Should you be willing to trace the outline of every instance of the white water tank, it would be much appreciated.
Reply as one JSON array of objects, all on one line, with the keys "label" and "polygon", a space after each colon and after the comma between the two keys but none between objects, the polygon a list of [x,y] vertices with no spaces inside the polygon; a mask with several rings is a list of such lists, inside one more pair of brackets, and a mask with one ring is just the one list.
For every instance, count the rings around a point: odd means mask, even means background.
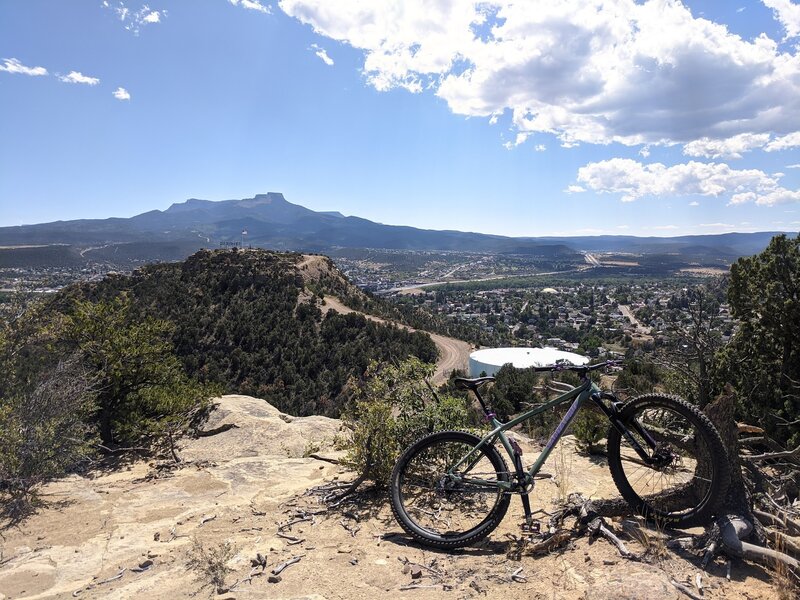
[{"label": "white water tank", "polygon": [[517,368],[527,368],[533,366],[546,366],[555,364],[558,360],[565,360],[575,365],[582,365],[589,362],[589,358],[575,353],[562,351],[552,347],[532,348],[509,347],[507,348],[491,348],[478,350],[470,354],[469,361],[470,377],[477,377],[484,373],[488,376],[494,375],[503,365],[510,363]]}]

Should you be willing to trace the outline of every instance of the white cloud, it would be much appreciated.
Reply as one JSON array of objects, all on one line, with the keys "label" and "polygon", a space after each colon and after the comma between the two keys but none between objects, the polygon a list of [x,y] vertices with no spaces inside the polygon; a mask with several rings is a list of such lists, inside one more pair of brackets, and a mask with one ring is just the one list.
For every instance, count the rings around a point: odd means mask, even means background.
[{"label": "white cloud", "polygon": [[126,89],[122,87],[118,87],[114,92],[112,92],[113,96],[117,99],[123,101],[131,99],[130,93]]},{"label": "white cloud", "polygon": [[519,132],[517,133],[513,142],[509,141],[503,144],[506,149],[510,150],[522,144],[526,141],[530,134],[526,133]]},{"label": "white cloud", "polygon": [[161,14],[159,11],[151,11],[142,18],[142,23],[160,23]]},{"label": "white cloud", "polygon": [[614,158],[588,164],[578,170],[577,180],[588,188],[599,193],[621,194],[622,201],[629,202],[646,196],[665,197],[696,195],[717,197],[730,196],[730,204],[735,205],[749,202],[769,206],[782,203],[800,201],[800,191],[791,191],[780,186],[778,176],[768,174],[758,169],[736,170],[723,163],[702,163],[693,161],[668,167],[660,163],[645,164],[629,159]]},{"label": "white cloud", "polygon": [[579,185],[576,185],[572,184],[574,185],[569,185],[564,191],[569,194],[576,193],[581,193],[586,191],[586,189]]},{"label": "white cloud", "polygon": [[257,0],[229,0],[230,3],[235,6],[240,6],[247,9],[254,10],[267,14],[271,13],[271,8],[262,4]]},{"label": "white cloud", "polygon": [[649,227],[649,229],[656,230],[674,230],[679,228],[675,225],[669,224],[671,225],[667,225],[655,226]]},{"label": "white cloud", "polygon": [[747,203],[755,201],[758,197],[755,192],[742,192],[733,195],[728,205],[735,205]]},{"label": "white cloud", "polygon": [[717,222],[719,223],[712,223],[698,224],[697,227],[702,228],[731,228],[736,226],[734,224]]},{"label": "white cloud", "polygon": [[696,207],[700,205],[699,202],[695,201],[693,201],[689,203],[689,206],[694,207]]},{"label": "white cloud", "polygon": [[316,56],[320,58],[323,62],[329,66],[334,66],[334,61],[328,55],[325,49],[321,47],[316,44],[312,44],[311,49],[315,51]]},{"label": "white cloud", "polygon": [[24,65],[16,58],[5,58],[0,66],[0,71],[3,71],[15,74],[22,74],[30,76],[44,76],[49,74],[46,68],[40,66],[32,67],[28,67]]},{"label": "white cloud", "polygon": [[695,157],[735,159],[742,158],[742,153],[755,149],[762,149],[768,152],[784,150],[800,146],[800,131],[774,137],[767,133],[760,134],[746,133],[723,139],[712,139],[705,137],[691,142],[684,145],[683,154]]},{"label": "white cloud", "polygon": [[119,1],[113,7],[108,0],[103,0],[103,7],[114,12],[123,25],[125,29],[131,32],[135,35],[139,35],[141,28],[146,25],[160,23],[168,14],[166,10],[153,10],[147,4],[143,4],[138,10],[133,10],[126,5],[125,2]]},{"label": "white cloud", "polygon": [[788,203],[800,202],[800,190],[788,190],[783,188],[779,188],[761,196],[756,199],[756,205],[771,206]]},{"label": "white cloud", "polygon": [[363,51],[366,82],[380,91],[401,87],[415,93],[431,88],[458,115],[490,117],[509,109],[517,131],[554,133],[567,148],[578,143],[607,144],[615,141],[626,145],[688,143],[699,139],[724,140],[743,134],[782,136],[800,130],[800,58],[763,34],[750,41],[730,32],[725,25],[694,17],[686,6],[676,1],[599,0],[589,3],[582,0],[537,3],[534,11],[528,3],[509,0],[467,1],[441,0],[388,0],[366,3],[361,0],[279,0],[281,9],[325,36]]},{"label": "white cloud", "polygon": [[800,34],[800,5],[794,3],[789,0],[762,0],[763,4],[773,10],[774,17],[781,23],[785,30],[787,38],[796,37]]},{"label": "white cloud", "polygon": [[58,79],[63,82],[68,83],[83,84],[92,86],[96,85],[100,82],[99,78],[84,75],[80,72],[76,71],[72,71],[67,75],[59,75]]},{"label": "white cloud", "polygon": [[768,152],[782,150],[800,146],[800,132],[794,132],[784,136],[778,137],[766,144],[765,149]]},{"label": "white cloud", "polygon": [[758,134],[744,133],[725,139],[717,140],[706,138],[705,137],[691,142],[684,146],[683,151],[685,155],[696,157],[703,157],[715,159],[720,158],[742,158],[742,153],[753,149],[763,147],[770,140],[770,134]]},{"label": "white cloud", "polygon": [[786,168],[791,169],[799,169],[800,167],[800,163],[795,163],[797,164],[791,164],[786,166]]},{"label": "white cloud", "polygon": [[542,152],[546,151],[546,145],[544,144],[537,144],[534,148],[535,151],[538,152]]}]

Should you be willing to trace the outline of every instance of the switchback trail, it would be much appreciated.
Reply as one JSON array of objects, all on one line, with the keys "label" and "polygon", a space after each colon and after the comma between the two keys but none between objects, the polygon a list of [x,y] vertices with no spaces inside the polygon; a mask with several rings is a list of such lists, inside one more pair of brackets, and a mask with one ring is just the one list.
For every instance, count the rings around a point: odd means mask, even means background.
[{"label": "switchback trail", "polygon": [[[469,344],[461,340],[423,331],[429,335],[439,350],[439,356],[432,382],[437,385],[445,382],[453,369],[461,369],[466,370],[468,365],[468,359],[471,349]],[[403,324],[373,316],[347,307],[336,297],[325,295],[325,303],[322,309],[323,313],[332,310],[344,314],[355,312],[374,322],[383,323],[389,323],[410,331],[416,331],[415,329]]]}]

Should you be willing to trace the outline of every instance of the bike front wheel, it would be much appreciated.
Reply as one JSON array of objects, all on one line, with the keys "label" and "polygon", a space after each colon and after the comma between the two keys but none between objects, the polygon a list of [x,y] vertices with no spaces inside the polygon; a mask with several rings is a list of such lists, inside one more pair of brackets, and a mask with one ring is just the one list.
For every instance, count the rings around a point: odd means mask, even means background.
[{"label": "bike front wheel", "polygon": [[452,549],[472,544],[484,538],[497,527],[508,510],[510,495],[498,486],[498,482],[509,482],[509,473],[505,462],[493,445],[482,446],[463,464],[453,469],[456,464],[481,442],[481,437],[465,432],[445,431],[429,435],[418,440],[403,453],[393,470],[390,481],[390,494],[393,513],[404,530],[419,542],[435,548]]},{"label": "bike front wheel", "polygon": [[[619,416],[628,435],[624,435],[612,426],[608,436],[608,460],[611,473],[618,490],[635,511],[649,519],[669,527],[689,527],[707,524],[729,486],[729,466],[726,452],[718,433],[707,417],[694,406],[674,396],[648,394],[634,399],[623,406]],[[644,458],[636,450],[636,444],[646,452]]]}]

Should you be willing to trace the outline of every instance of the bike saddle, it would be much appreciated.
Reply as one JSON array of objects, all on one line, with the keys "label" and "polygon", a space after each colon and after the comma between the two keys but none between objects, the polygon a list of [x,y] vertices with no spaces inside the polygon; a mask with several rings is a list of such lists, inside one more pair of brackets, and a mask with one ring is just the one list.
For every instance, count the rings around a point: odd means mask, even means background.
[{"label": "bike saddle", "polygon": [[468,389],[474,391],[476,390],[486,383],[495,381],[495,377],[482,377],[470,379],[457,377],[454,380],[455,385],[463,389]]}]

